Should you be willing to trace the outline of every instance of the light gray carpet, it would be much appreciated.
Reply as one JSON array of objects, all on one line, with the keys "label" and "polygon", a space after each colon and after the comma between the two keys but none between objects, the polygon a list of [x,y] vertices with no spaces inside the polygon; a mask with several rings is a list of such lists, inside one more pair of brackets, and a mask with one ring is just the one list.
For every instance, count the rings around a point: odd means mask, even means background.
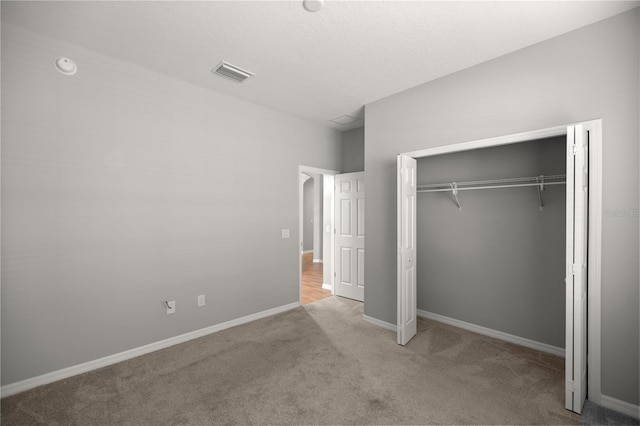
[{"label": "light gray carpet", "polygon": [[2,425],[119,425],[298,424],[579,424],[579,416],[564,410],[563,359],[427,320],[420,320],[418,335],[405,347],[397,345],[395,334],[364,322],[362,303],[332,297],[291,311],[221,332],[3,399],[1,405]]},{"label": "light gray carpet", "polygon": [[615,426],[636,426],[640,425],[640,421],[626,415],[595,404],[588,400],[587,400],[583,408],[581,416],[581,425],[595,425],[602,426],[600,425]]}]

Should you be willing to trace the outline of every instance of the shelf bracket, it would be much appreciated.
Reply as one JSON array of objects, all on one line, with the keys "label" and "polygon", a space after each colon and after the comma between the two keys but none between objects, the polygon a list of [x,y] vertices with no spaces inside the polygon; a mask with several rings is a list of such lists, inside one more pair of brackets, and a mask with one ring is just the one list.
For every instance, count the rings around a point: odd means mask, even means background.
[{"label": "shelf bracket", "polygon": [[537,185],[536,186],[538,194],[539,206],[540,211],[543,211],[544,205],[542,196],[542,192],[545,190],[544,185],[544,175],[542,175],[538,177],[537,176],[536,181]]},{"label": "shelf bracket", "polygon": [[454,201],[460,211],[462,210],[462,208],[458,198],[458,189],[456,181],[450,184],[450,185],[452,192],[452,196],[453,194]]}]

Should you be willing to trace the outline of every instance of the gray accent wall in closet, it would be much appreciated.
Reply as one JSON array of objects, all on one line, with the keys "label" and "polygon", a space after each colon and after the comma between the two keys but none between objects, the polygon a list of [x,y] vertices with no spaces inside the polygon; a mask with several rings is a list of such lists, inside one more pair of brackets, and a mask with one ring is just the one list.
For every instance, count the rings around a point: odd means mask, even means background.
[{"label": "gray accent wall in closet", "polygon": [[[558,347],[564,348],[565,301],[564,286],[566,185],[547,185],[542,193],[544,208],[540,211],[537,189],[533,187],[482,189],[459,191],[458,196],[462,209],[458,209],[450,192],[419,193],[417,204],[418,271],[417,282],[418,309],[441,315]],[[564,137],[543,140],[422,158],[418,160],[418,184],[483,180],[545,175],[565,174],[566,141]]]}]

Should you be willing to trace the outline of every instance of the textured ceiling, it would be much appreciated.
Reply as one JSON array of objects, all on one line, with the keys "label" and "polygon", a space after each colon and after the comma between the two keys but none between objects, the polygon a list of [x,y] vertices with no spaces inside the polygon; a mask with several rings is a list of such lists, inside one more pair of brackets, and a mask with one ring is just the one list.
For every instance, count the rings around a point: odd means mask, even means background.
[{"label": "textured ceiling", "polygon": [[[326,0],[324,8],[316,13],[307,12],[300,1],[156,1],[2,2],[2,20],[23,26],[35,32],[85,47],[191,83],[341,130],[357,127],[358,123],[342,126],[328,120],[346,114],[363,117],[363,105],[401,91],[637,7],[638,1],[542,1],[538,2],[476,1],[348,1]],[[211,74],[210,69],[223,60],[255,72],[256,76],[242,84]]]}]

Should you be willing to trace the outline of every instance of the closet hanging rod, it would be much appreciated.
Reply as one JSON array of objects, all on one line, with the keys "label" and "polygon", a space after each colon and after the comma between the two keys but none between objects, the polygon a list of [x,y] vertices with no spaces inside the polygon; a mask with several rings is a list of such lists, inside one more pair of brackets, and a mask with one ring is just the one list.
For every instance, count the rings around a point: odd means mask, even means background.
[{"label": "closet hanging rod", "polygon": [[463,190],[482,189],[506,188],[511,187],[526,187],[533,186],[566,184],[566,175],[543,175],[534,177],[513,178],[475,181],[443,183],[422,185],[417,185],[417,192],[443,192],[456,190],[459,191]]},{"label": "closet hanging rod", "polygon": [[[459,187],[455,188],[459,191],[478,189],[493,189],[500,188],[523,187],[539,186],[543,183],[528,183],[526,184],[521,184],[499,185],[476,186],[474,187]],[[450,187],[449,188],[429,189],[417,189],[417,192],[442,192],[451,191],[454,189]],[[545,180],[544,184],[545,186],[550,185],[554,185],[565,184],[565,182],[546,182]]]}]

